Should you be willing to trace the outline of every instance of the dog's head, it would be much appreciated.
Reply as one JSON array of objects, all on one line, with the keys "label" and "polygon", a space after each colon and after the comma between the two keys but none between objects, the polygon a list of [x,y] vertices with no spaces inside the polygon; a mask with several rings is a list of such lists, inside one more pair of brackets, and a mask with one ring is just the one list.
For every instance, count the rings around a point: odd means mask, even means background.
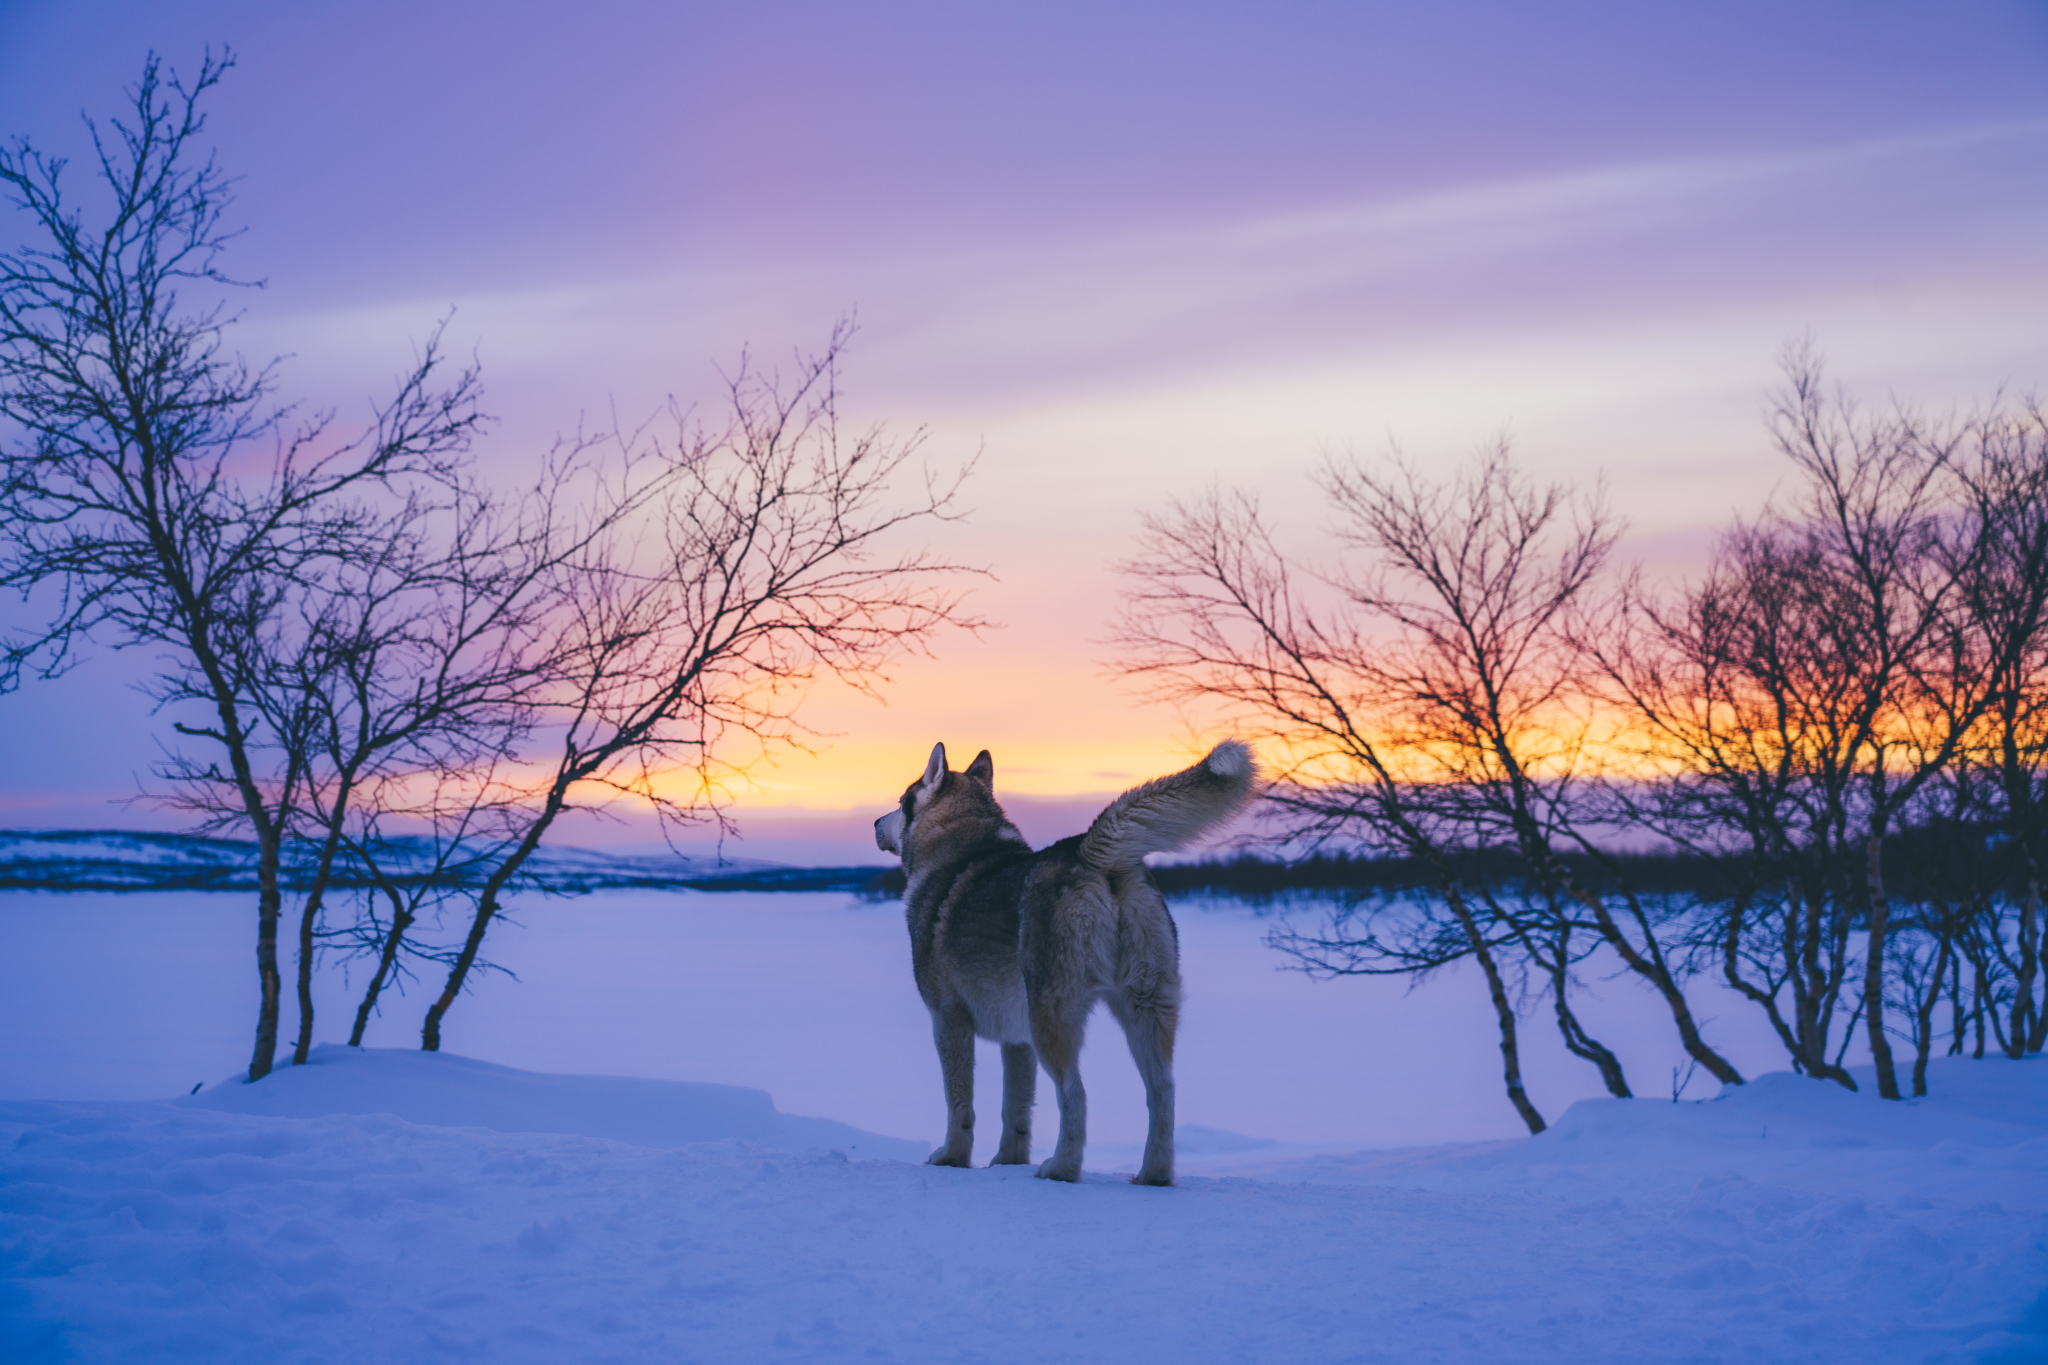
[{"label": "dog's head", "polygon": [[1003,818],[993,799],[993,760],[987,749],[980,752],[963,773],[949,771],[944,744],[935,744],[923,775],[906,788],[896,809],[875,821],[875,837],[879,849],[904,856],[908,848],[913,829],[928,821],[945,819],[948,815],[991,814],[999,821]]}]

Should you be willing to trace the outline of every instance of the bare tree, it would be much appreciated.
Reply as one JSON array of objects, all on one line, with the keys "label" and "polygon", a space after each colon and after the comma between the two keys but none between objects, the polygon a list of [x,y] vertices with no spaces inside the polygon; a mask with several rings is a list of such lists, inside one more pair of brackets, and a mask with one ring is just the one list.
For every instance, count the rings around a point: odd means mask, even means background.
[{"label": "bare tree", "polygon": [[[1830,1056],[1834,1014],[1853,961],[1843,864],[1812,845],[1803,831],[1826,820],[1812,811],[1803,777],[1810,770],[1833,772],[1854,718],[1845,718],[1851,646],[1834,627],[1839,613],[1812,556],[1778,539],[1740,532],[1727,539],[1713,571],[1672,606],[1636,594],[1626,628],[1585,640],[1604,662],[1618,699],[1641,723],[1630,745],[1645,771],[1636,783],[1617,792],[1624,814],[1700,860],[1721,868],[1722,894],[1704,909],[1715,926],[1702,945],[1716,947],[1726,983],[1762,1007],[1798,1069],[1855,1086]],[[1779,1005],[1785,991],[1791,993],[1791,1019]]]},{"label": "bare tree", "polygon": [[172,774],[229,789],[259,848],[258,963],[261,1003],[250,1078],[266,1075],[274,1057],[281,983],[276,962],[282,851],[304,773],[265,764],[296,746],[248,704],[247,641],[318,565],[351,558],[376,520],[362,500],[414,477],[439,478],[478,425],[474,371],[443,379],[439,349],[430,343],[365,435],[347,441],[273,403],[275,366],[252,367],[226,350],[225,335],[235,318],[224,299],[239,283],[224,272],[229,180],[197,147],[205,125],[199,104],[233,62],[209,55],[189,85],[148,60],[125,117],[103,127],[88,120],[102,200],[90,214],[67,199],[63,163],[18,140],[0,154],[0,182],[29,225],[28,244],[0,254],[0,415],[15,431],[0,451],[0,584],[48,600],[49,624],[7,642],[0,682],[12,686],[25,668],[51,676],[69,667],[88,638],[163,651],[153,695],[181,719],[177,733],[201,746],[174,757]]},{"label": "bare tree", "polygon": [[[2013,905],[2011,1010],[2005,1046],[2012,1056],[2041,1051],[2048,1038],[2048,1009],[2043,1006],[2043,868],[2048,859],[2048,413],[2032,401],[2010,407],[1996,402],[1969,423],[1968,458],[1961,465],[1966,521],[1976,529],[1978,543],[1963,578],[1960,633],[1977,641],[1987,679],[1985,713],[1963,754],[1967,787],[1984,795],[1981,812],[1999,830],[2001,849],[1980,864],[1995,870],[2004,899]],[[2004,944],[2001,928],[1986,940]]]},{"label": "bare tree", "polygon": [[1543,1125],[1521,1084],[1509,974],[1533,967],[1552,996],[1566,1046],[1597,1067],[1612,1094],[1630,1093],[1618,1059],[1587,1032],[1568,1003],[1576,966],[1596,935],[1667,999],[1687,1050],[1731,1084],[1741,1077],[1699,1037],[1649,911],[1629,897],[1632,936],[1559,850],[1592,851],[1573,801],[1588,734],[1566,616],[1595,581],[1615,536],[1599,505],[1527,483],[1496,446],[1448,482],[1432,482],[1398,461],[1379,471],[1351,461],[1330,464],[1319,481],[1356,564],[1322,579],[1327,605],[1317,606],[1273,541],[1249,495],[1218,493],[1147,521],[1118,635],[1124,669],[1168,699],[1217,701],[1287,757],[1268,799],[1292,841],[1352,840],[1430,870],[1432,896],[1360,919],[1347,912],[1324,934],[1282,934],[1276,942],[1317,972],[1428,972],[1468,955],[1481,966],[1500,1027],[1508,1094],[1533,1132]]},{"label": "bare tree", "polygon": [[1900,1098],[1884,1017],[1886,943],[1892,909],[1883,873],[1883,841],[1922,788],[1947,767],[1985,703],[1982,672],[1969,666],[1968,642],[1948,629],[1954,592],[1976,549],[1969,539],[1945,546],[1939,513],[1954,440],[1903,409],[1876,419],[1864,418],[1845,397],[1828,398],[1818,360],[1800,350],[1787,358],[1788,389],[1771,421],[1775,442],[1807,479],[1807,499],[1794,508],[1816,572],[1831,588],[1833,636],[1853,665],[1840,672],[1840,747],[1826,753],[1815,787],[1823,839],[1857,838],[1862,856],[1861,898],[1865,928],[1863,1016],[1882,1097]]},{"label": "bare tree", "polygon": [[[1424,870],[1433,899],[1395,921],[1390,939],[1373,916],[1354,924],[1351,909],[1338,913],[1324,936],[1284,931],[1273,940],[1314,975],[1425,974],[1469,955],[1480,965],[1500,1032],[1504,1085],[1511,1103],[1533,1134],[1546,1127],[1521,1078],[1516,1014],[1489,935],[1473,913],[1453,857],[1407,797],[1409,791],[1369,727],[1371,699],[1358,693],[1348,669],[1347,636],[1323,618],[1296,585],[1294,569],[1275,544],[1251,494],[1215,491],[1146,521],[1138,555],[1124,567],[1131,582],[1117,636],[1123,667],[1164,699],[1219,701],[1247,731],[1269,739],[1268,756],[1283,755],[1265,800],[1288,817],[1289,831],[1314,846],[1353,835],[1368,846],[1397,849]],[[1454,929],[1426,913],[1438,904],[1448,910]]]},{"label": "bare tree", "polygon": [[[436,831],[452,823],[459,833],[443,851],[443,859],[458,857],[494,802],[490,772],[531,728],[535,714],[526,693],[547,681],[550,661],[532,648],[552,604],[552,577],[584,543],[561,533],[561,490],[578,478],[574,463],[550,462],[532,493],[512,497],[480,487],[467,476],[415,488],[388,506],[375,535],[362,535],[362,554],[325,564],[294,593],[290,611],[276,613],[253,640],[262,656],[249,665],[251,704],[290,745],[286,766],[303,775],[293,831],[308,856],[298,934],[299,1032],[293,1062],[305,1062],[313,1034],[312,981],[325,899],[343,868],[394,898],[393,955],[418,911],[419,888],[400,896],[378,833],[395,816]],[[388,973],[381,970],[371,983],[373,998]]]},{"label": "bare tree", "polygon": [[[1639,755],[1660,773],[1639,787],[1628,813],[1722,869],[1722,892],[1702,909],[1727,982],[1763,1008],[1798,1069],[1852,1086],[1833,1028],[1850,987],[1883,1097],[1899,1098],[1887,1000],[1901,988],[1921,1078],[1934,1000],[1957,943],[1956,888],[1926,888],[1919,915],[1901,918],[1886,861],[1907,841],[1967,838],[1971,812],[1954,804],[1966,789],[1999,790],[2004,783],[1965,782],[1959,769],[2001,748],[1985,738],[2009,714],[2016,738],[2038,692],[2047,543],[2040,543],[2040,476],[2025,457],[2027,424],[1996,413],[1970,423],[1934,422],[1904,406],[1870,414],[1824,384],[1819,362],[1802,346],[1787,354],[1787,386],[1771,415],[1772,438],[1799,476],[1791,497],[1726,537],[1706,578],[1663,600],[1637,591],[1625,627],[1592,641],[1619,700],[1639,722]],[[2022,807],[2039,766],[2016,740],[2011,785]],[[1895,931],[1933,939],[1894,952]],[[1996,957],[2003,936],[1993,933],[1976,945]]]},{"label": "bare tree", "polygon": [[[1419,798],[1444,803],[1478,846],[1513,850],[1545,909],[1541,932],[1561,943],[1575,926],[1568,909],[1592,916],[1582,927],[1596,934],[1665,1001],[1687,1053],[1725,1084],[1741,1084],[1740,1073],[1702,1039],[1649,908],[1622,887],[1620,917],[1561,854],[1567,848],[1598,861],[1603,852],[1587,833],[1579,791],[1590,724],[1580,652],[1566,626],[1570,613],[1587,601],[1618,534],[1598,497],[1575,499],[1562,486],[1536,487],[1515,472],[1504,445],[1490,449],[1457,479],[1431,484],[1405,466],[1382,476],[1358,467],[1333,471],[1325,480],[1349,542],[1367,555],[1371,570],[1340,580],[1349,600],[1394,633],[1358,655],[1358,667],[1392,706],[1409,748],[1423,759]],[[1570,1050],[1599,1066],[1612,1089],[1621,1074],[1610,1052],[1593,1045],[1566,1009],[1559,1022]]]},{"label": "bare tree", "polygon": [[[1871,413],[1827,385],[1810,349],[1794,347],[1769,432],[1795,475],[1788,494],[1725,536],[1706,575],[1672,591],[1595,591],[1614,537],[1596,502],[1529,485],[1495,449],[1453,479],[1433,482],[1402,464],[1332,463],[1320,483],[1349,556],[1337,572],[1304,576],[1279,552],[1249,495],[1216,493],[1148,521],[1119,637],[1123,667],[1172,700],[1218,702],[1242,725],[1261,726],[1288,764],[1269,798],[1282,838],[1311,853],[1325,841],[1357,843],[1423,871],[1423,893],[1342,906],[1321,929],[1283,931],[1272,940],[1314,973],[1427,974],[1469,957],[1481,967],[1500,1022],[1509,1094],[1534,1129],[1516,1058],[1514,996],[1549,995],[1567,1048],[1597,1067],[1612,1094],[1629,1091],[1617,1059],[1581,1026],[1570,1001],[1589,943],[1609,951],[1664,999],[1693,1062],[1731,1084],[1742,1078],[1700,1035],[1683,983],[1706,964],[1762,1009],[1798,1070],[1855,1088],[1844,1061],[1853,1042],[1867,1043],[1883,1097],[1902,1095],[1893,1038],[1913,1046],[1912,1090],[1923,1094],[1942,995],[1956,1051],[1967,1028],[2017,1057],[2048,1042],[2040,872],[2048,815],[2048,424],[2037,405],[1995,402],[1967,420],[1933,419],[1901,404]],[[1615,839],[1649,834],[1678,860],[1685,880],[1648,891]]]},{"label": "bare tree", "polygon": [[727,385],[728,413],[715,430],[691,426],[679,412],[672,442],[619,438],[630,465],[655,470],[648,483],[599,488],[591,515],[605,525],[554,571],[547,631],[533,643],[549,674],[530,694],[537,716],[533,746],[521,755],[542,776],[525,787],[502,844],[489,857],[467,935],[423,1027],[423,1046],[439,1049],[444,1015],[459,997],[505,896],[563,813],[625,797],[644,803],[672,823],[719,819],[722,790],[756,756],[811,736],[795,711],[809,684],[824,674],[866,691],[882,681],[887,663],[949,626],[975,626],[952,583],[968,568],[901,542],[919,524],[954,519],[960,475],[940,480],[914,460],[920,441],[842,428],[837,365],[851,328],[842,325],[822,354],[803,359],[788,383],[743,363]]}]

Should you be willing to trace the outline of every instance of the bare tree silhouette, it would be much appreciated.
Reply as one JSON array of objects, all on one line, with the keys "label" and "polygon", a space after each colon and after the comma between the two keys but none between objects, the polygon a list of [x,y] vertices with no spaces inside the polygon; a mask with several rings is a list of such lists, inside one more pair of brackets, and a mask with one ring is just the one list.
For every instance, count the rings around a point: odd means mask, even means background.
[{"label": "bare tree silhouette", "polygon": [[[1431,481],[1397,458],[1379,470],[1354,460],[1331,462],[1318,480],[1351,559],[1321,580],[1327,605],[1317,606],[1263,524],[1250,495],[1215,493],[1148,521],[1117,639],[1123,668],[1168,699],[1217,701],[1288,756],[1268,800],[1296,845],[1348,840],[1431,869],[1436,897],[1420,907],[1404,899],[1362,923],[1348,911],[1325,934],[1281,933],[1274,942],[1316,972],[1429,972],[1467,955],[1480,965],[1500,1028],[1507,1093],[1533,1132],[1543,1123],[1521,1084],[1510,975],[1540,974],[1568,1048],[1595,1066],[1612,1094],[1630,1093],[1618,1059],[1585,1029],[1570,1006],[1574,966],[1602,938],[1667,999],[1687,1050],[1730,1083],[1741,1077],[1700,1038],[1648,910],[1628,898],[1633,935],[1569,866],[1557,846],[1591,849],[1572,798],[1587,737],[1578,657],[1564,625],[1605,564],[1616,532],[1599,503],[1528,483],[1498,445],[1446,481]],[[1507,870],[1529,894],[1500,882]]]},{"label": "bare tree silhouette", "polygon": [[[1826,387],[1818,360],[1798,347],[1786,358],[1787,386],[1771,416],[1772,437],[1800,478],[1791,499],[1727,535],[1707,576],[1671,595],[1635,592],[1618,629],[1588,636],[1619,701],[1639,723],[1640,754],[1660,769],[1627,803],[1629,816],[1725,868],[1725,893],[1707,905],[1701,941],[1716,943],[1724,980],[1763,1009],[1798,1069],[1855,1087],[1840,1060],[1854,1023],[1835,1033],[1840,1009],[1862,1023],[1883,1097],[1900,1097],[1887,1013],[1889,975],[1918,956],[1895,961],[1890,938],[1899,919],[1886,857],[1912,829],[1932,821],[1963,838],[1955,779],[2005,698],[2016,725],[2040,679],[2042,563],[2030,563],[2039,494],[1998,441],[2019,430],[2007,416],[1941,424],[1903,407],[1870,414]],[[1907,994],[1914,1029],[1931,986],[1918,982]],[[1953,925],[1932,900],[1917,927]]]},{"label": "bare tree silhouette", "polygon": [[728,382],[723,420],[709,429],[676,412],[673,438],[615,435],[621,464],[635,475],[596,482],[585,513],[597,525],[551,575],[553,598],[530,648],[547,676],[531,693],[533,746],[518,752],[524,780],[476,897],[468,934],[424,1023],[423,1046],[439,1049],[444,1016],[458,998],[507,891],[563,813],[623,798],[644,803],[670,822],[720,821],[723,792],[736,772],[776,746],[801,745],[812,735],[796,711],[809,686],[822,675],[870,691],[904,651],[923,650],[940,629],[981,624],[962,609],[956,576],[977,571],[904,541],[922,524],[955,519],[961,472],[943,478],[916,460],[921,438],[896,439],[879,427],[848,432],[839,413],[838,364],[852,329],[843,323],[822,353],[802,358],[787,381],[743,361]]},{"label": "bare tree silhouette", "polygon": [[149,59],[125,117],[103,127],[88,120],[102,200],[89,213],[67,198],[64,163],[19,140],[0,152],[0,184],[28,222],[28,243],[0,255],[0,413],[16,432],[0,450],[0,584],[49,601],[49,624],[6,642],[0,685],[13,686],[25,668],[50,676],[65,670],[88,638],[161,651],[152,695],[181,719],[177,733],[200,746],[174,759],[175,772],[229,788],[260,849],[257,953],[261,1003],[250,1077],[267,1074],[275,1052],[280,986],[276,957],[282,847],[306,778],[289,760],[294,745],[248,705],[245,640],[307,576],[360,553],[379,523],[363,501],[413,479],[443,477],[478,425],[475,371],[448,372],[436,343],[428,343],[363,435],[344,440],[320,417],[302,420],[274,401],[275,365],[253,367],[226,349],[225,332],[236,318],[223,298],[241,285],[224,271],[230,181],[196,146],[206,126],[200,103],[233,63],[209,54],[189,85]]},{"label": "bare tree silhouette", "polygon": [[[1618,1058],[1586,1031],[1571,1005],[1580,963],[1601,947],[1664,1000],[1691,1061],[1729,1085],[1742,1077],[1703,1037],[1684,986],[1705,968],[1761,1008],[1798,1070],[1854,1087],[1843,1057],[1856,1038],[1868,1043],[1881,1096],[1902,1095],[1892,1039],[1913,1047],[1912,1092],[1921,1094],[1943,994],[1957,1051],[1967,1024],[2016,1057],[2044,1043],[2040,859],[2048,831],[2048,426],[2039,405],[1996,400],[1969,417],[1934,419],[1901,404],[1873,413],[1825,384],[1820,362],[1803,345],[1790,351],[1769,434],[1796,476],[1787,495],[1725,536],[1706,575],[1661,591],[1604,576],[1616,534],[1599,498],[1530,484],[1498,446],[1441,480],[1402,461],[1329,461],[1317,481],[1342,557],[1336,568],[1312,573],[1281,551],[1250,493],[1215,491],[1148,519],[1128,576],[1118,666],[1168,700],[1216,705],[1283,755],[1267,803],[1275,839],[1298,856],[1360,848],[1424,878],[1420,897],[1388,875],[1317,928],[1284,927],[1269,940],[1316,974],[1427,974],[1468,958],[1480,967],[1499,1024],[1509,1097],[1533,1131],[1542,1123],[1520,1080],[1515,1000],[1547,995],[1567,1048],[1596,1067],[1611,1094],[1631,1093]],[[1645,867],[1684,867],[1678,885],[1644,882]],[[1651,863],[1622,849],[1650,839]]]},{"label": "bare tree silhouette", "polygon": [[[839,416],[839,366],[850,323],[786,382],[743,361],[727,386],[725,416],[710,428],[676,411],[673,435],[619,433],[562,443],[527,493],[488,488],[467,458],[483,421],[477,369],[449,369],[437,328],[358,434],[275,402],[276,364],[252,367],[227,349],[236,281],[224,271],[230,181],[201,151],[204,100],[233,64],[210,53],[189,85],[150,58],[123,118],[91,128],[101,195],[90,213],[69,200],[64,163],[20,141],[0,154],[0,181],[26,218],[28,244],[0,255],[0,415],[15,432],[0,452],[0,583],[47,603],[48,625],[7,641],[0,686],[70,667],[88,640],[158,652],[151,695],[175,723],[159,796],[214,827],[248,826],[258,847],[259,1018],[250,1079],[273,1066],[283,988],[277,941],[288,883],[299,891],[297,1062],[311,1049],[315,955],[337,935],[377,958],[354,1036],[410,961],[445,959],[449,981],[426,1015],[426,1047],[478,962],[485,932],[562,813],[623,798],[648,803],[668,821],[721,820],[722,792],[761,754],[811,737],[796,715],[807,685],[824,674],[872,691],[891,661],[949,625],[974,626],[953,583],[965,567],[907,543],[919,523],[955,519],[961,472],[943,477],[918,459],[921,437],[851,429]],[[420,944],[415,922],[460,889],[473,911],[460,947]],[[342,886],[373,890],[376,924],[326,928],[328,900]]]}]

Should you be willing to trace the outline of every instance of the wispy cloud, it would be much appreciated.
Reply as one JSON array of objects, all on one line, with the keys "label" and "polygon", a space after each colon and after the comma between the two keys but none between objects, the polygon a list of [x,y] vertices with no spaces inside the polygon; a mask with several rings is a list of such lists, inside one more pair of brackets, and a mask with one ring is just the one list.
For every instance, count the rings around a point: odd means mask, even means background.
[{"label": "wispy cloud", "polygon": [[[1102,391],[1176,372],[1259,366],[1454,334],[1472,340],[1538,327],[1724,307],[1732,297],[1839,291],[1880,254],[1888,274],[1926,286],[2010,269],[2048,207],[2022,185],[1973,216],[1993,248],[1964,259],[1932,240],[1902,253],[1884,225],[1912,220],[1914,201],[1943,193],[1959,162],[1979,157],[2037,161],[2048,148],[2048,121],[2037,120],[1746,156],[1691,157],[1514,177],[1415,194],[1303,208],[1257,207],[1239,216],[1028,239],[968,241],[941,250],[838,256],[823,242],[801,259],[691,261],[628,277],[602,277],[462,298],[460,325],[483,339],[491,365],[600,393],[658,396],[744,339],[779,347],[819,335],[834,314],[857,305],[868,324],[867,363],[887,387],[948,407],[1037,403],[1051,391]],[[449,301],[410,299],[268,321],[277,336],[338,363],[363,363]]]}]

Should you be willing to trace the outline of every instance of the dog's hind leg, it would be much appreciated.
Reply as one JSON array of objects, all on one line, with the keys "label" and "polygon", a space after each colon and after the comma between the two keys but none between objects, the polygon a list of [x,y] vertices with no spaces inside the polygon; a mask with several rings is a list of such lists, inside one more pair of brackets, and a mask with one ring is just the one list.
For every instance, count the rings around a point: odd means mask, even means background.
[{"label": "dog's hind leg", "polygon": [[1003,1131],[1001,1141],[991,1165],[1022,1164],[1029,1162],[1031,1143],[1031,1113],[1035,1100],[1037,1060],[1034,1048],[1027,1044],[1003,1044],[1002,1051],[1004,1071]]},{"label": "dog's hind leg", "polygon": [[1032,1032],[1037,1054],[1054,1084],[1060,1111],[1060,1128],[1054,1154],[1037,1168],[1037,1177],[1070,1182],[1080,1181],[1086,1136],[1086,1099],[1078,1063],[1087,1012],[1085,1006],[1072,1018],[1073,1010],[1061,1011],[1043,1004],[1033,1009]]},{"label": "dog's hind leg", "polygon": [[1175,1087],[1171,1068],[1177,1011],[1174,1005],[1155,1000],[1137,1001],[1112,994],[1109,1006],[1123,1027],[1130,1050],[1145,1086],[1149,1119],[1148,1132],[1141,1167],[1132,1183],[1165,1186],[1174,1183],[1175,1133]]},{"label": "dog's hind leg", "polygon": [[927,1158],[928,1164],[963,1167],[971,1165],[974,1119],[973,1098],[974,1036],[971,1018],[963,1007],[947,1010],[934,1009],[932,1013],[934,1038],[941,1065],[948,1112],[948,1122],[945,1145]]}]

